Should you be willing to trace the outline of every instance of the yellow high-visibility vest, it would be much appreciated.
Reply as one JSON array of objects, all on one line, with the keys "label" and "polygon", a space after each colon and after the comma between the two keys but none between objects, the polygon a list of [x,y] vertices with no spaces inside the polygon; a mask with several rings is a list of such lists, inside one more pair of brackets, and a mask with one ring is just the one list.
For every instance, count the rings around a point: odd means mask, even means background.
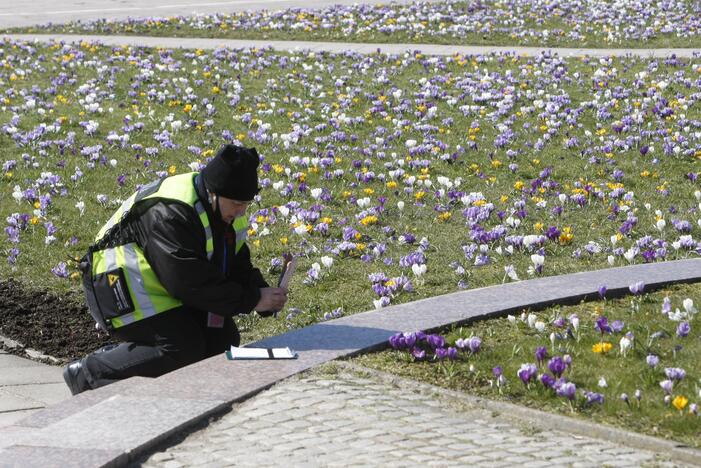
[{"label": "yellow high-visibility vest", "polygon": [[[194,180],[198,173],[194,172],[165,178],[146,185],[128,198],[98,232],[92,251],[92,280],[94,288],[103,288],[107,297],[114,300],[103,301],[110,304],[99,303],[106,326],[113,328],[118,328],[175,308],[181,306],[182,302],[169,294],[159,280],[146,259],[141,248],[133,242],[101,249],[95,246],[104,245],[134,207],[146,200],[159,199],[177,200],[190,206],[198,213],[200,221],[205,232],[207,258],[211,260],[214,250],[214,246],[210,221],[204,206],[197,195],[194,184]],[[236,254],[244,246],[249,222],[245,216],[234,219],[233,226],[236,233]]]}]

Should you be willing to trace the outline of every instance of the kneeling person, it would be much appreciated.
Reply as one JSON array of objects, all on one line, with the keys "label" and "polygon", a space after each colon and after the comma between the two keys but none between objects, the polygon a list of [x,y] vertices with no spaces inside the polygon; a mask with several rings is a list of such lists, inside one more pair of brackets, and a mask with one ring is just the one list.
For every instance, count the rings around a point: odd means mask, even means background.
[{"label": "kneeling person", "polygon": [[259,190],[257,172],[259,157],[255,150],[226,144],[202,171],[168,177],[144,186],[125,201],[100,231],[81,264],[87,303],[91,314],[99,325],[122,343],[105,347],[65,367],[63,376],[73,395],[133,376],[155,377],[224,351],[232,345],[239,345],[240,337],[232,316],[257,311],[262,315],[269,315],[283,307],[287,299],[286,289],[269,287],[258,269],[253,268],[245,238],[248,226],[245,212]]}]

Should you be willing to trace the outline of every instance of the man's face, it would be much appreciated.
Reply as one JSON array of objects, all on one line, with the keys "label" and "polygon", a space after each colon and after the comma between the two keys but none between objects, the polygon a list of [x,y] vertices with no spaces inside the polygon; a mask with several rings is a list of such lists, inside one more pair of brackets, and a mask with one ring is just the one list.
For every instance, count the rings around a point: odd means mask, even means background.
[{"label": "man's face", "polygon": [[244,215],[248,207],[251,203],[251,201],[241,201],[230,199],[215,195],[218,198],[221,215],[222,220],[227,224],[231,224],[234,220],[236,218]]}]

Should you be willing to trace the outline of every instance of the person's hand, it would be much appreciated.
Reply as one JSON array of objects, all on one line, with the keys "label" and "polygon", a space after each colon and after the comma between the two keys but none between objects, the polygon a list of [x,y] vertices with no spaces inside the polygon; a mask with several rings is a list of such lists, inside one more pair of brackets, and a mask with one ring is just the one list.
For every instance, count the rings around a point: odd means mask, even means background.
[{"label": "person's hand", "polygon": [[260,288],[261,297],[257,305],[256,304],[255,309],[261,316],[269,316],[281,310],[284,306],[287,300],[287,289],[283,288],[276,288],[269,287],[265,288]]}]

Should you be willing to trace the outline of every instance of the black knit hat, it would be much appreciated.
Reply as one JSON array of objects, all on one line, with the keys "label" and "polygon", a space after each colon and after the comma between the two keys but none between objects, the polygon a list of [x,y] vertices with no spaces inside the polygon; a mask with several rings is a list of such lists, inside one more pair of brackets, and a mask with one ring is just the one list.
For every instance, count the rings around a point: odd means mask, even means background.
[{"label": "black knit hat", "polygon": [[257,169],[260,161],[256,148],[246,148],[228,144],[222,147],[216,155],[201,172],[203,179],[208,190],[220,196],[234,200],[247,201],[252,200],[259,191],[258,184]]}]

